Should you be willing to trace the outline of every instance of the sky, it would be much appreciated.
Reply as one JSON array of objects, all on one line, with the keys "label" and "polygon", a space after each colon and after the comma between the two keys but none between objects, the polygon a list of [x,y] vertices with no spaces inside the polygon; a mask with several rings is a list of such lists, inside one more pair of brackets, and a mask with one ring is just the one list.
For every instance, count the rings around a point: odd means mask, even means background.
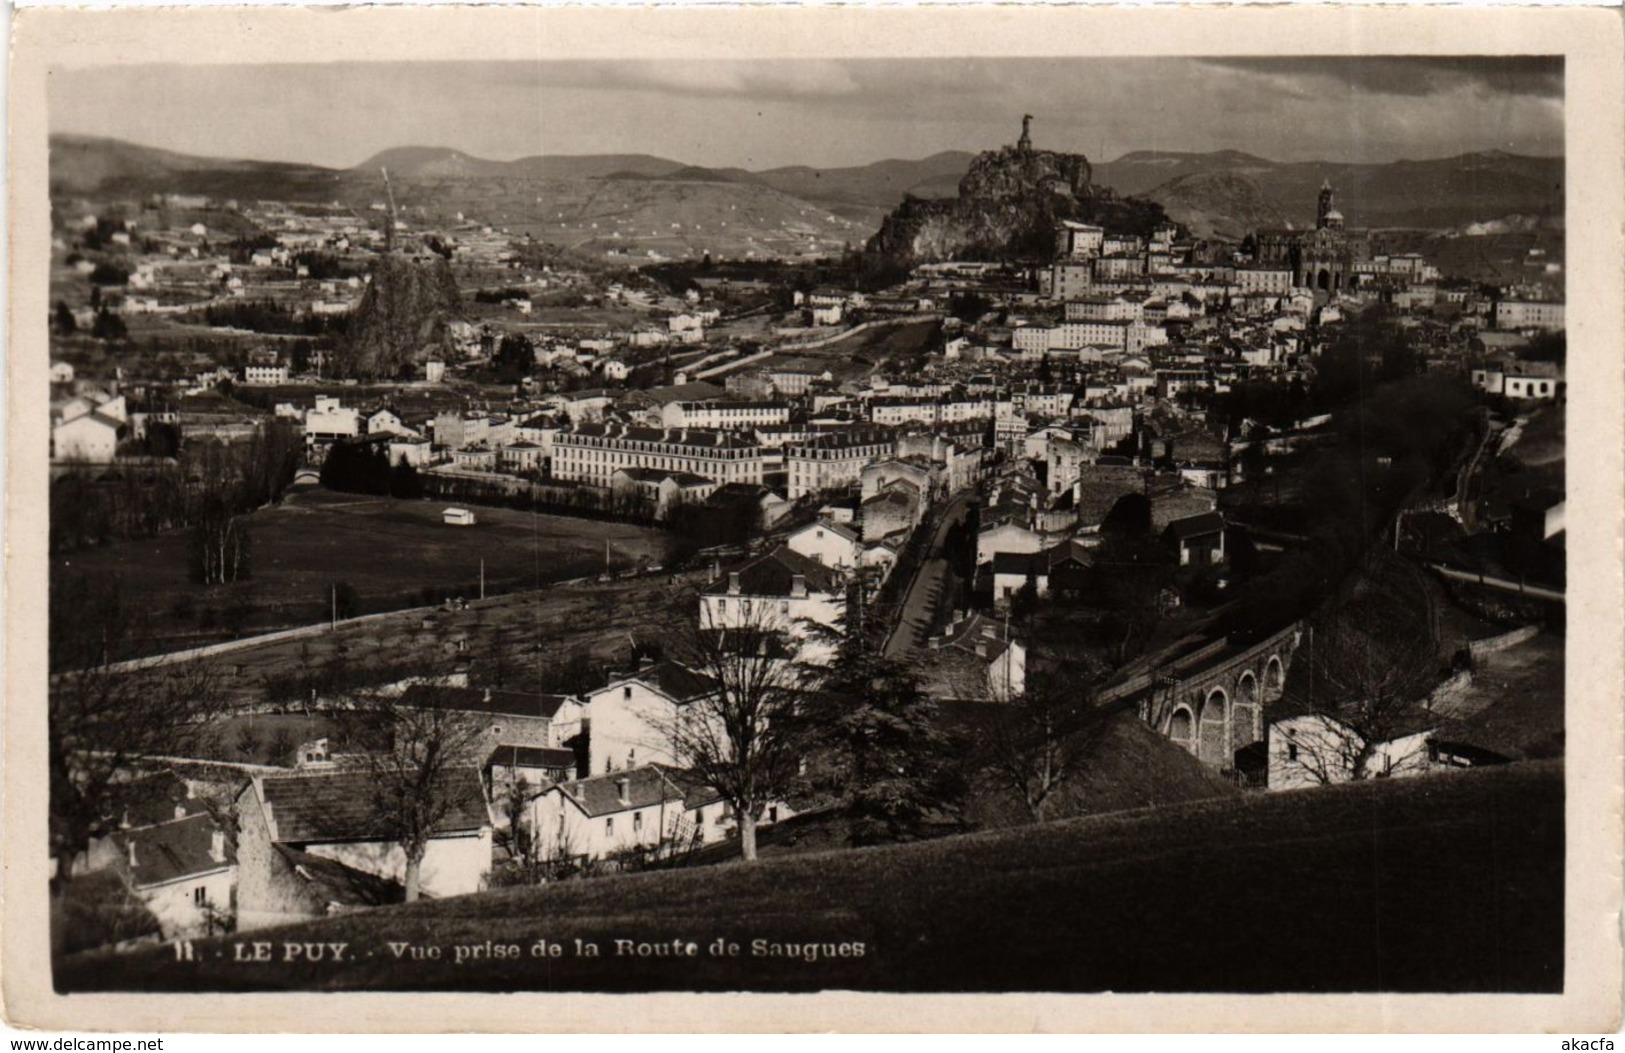
[{"label": "sky", "polygon": [[141,65],[52,71],[50,94],[51,131],[108,136],[192,154],[350,167],[391,146],[443,146],[497,161],[538,154],[644,153],[697,165],[762,169],[797,164],[830,167],[927,156],[943,150],[979,151],[1015,141],[1023,114],[1032,114],[1035,147],[1083,153],[1098,163],[1135,150],[1207,151],[1232,148],[1277,161],[1375,162],[1425,159],[1491,149],[1555,156],[1563,151],[1563,67],[1561,57],[1070,58],[468,62],[354,62],[260,65]]}]

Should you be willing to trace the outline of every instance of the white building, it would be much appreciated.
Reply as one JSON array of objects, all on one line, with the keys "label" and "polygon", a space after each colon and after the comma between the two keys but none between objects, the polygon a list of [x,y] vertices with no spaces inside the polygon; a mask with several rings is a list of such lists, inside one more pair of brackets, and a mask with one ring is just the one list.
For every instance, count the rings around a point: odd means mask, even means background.
[{"label": "white building", "polygon": [[669,730],[686,707],[713,696],[718,688],[715,681],[674,661],[661,661],[583,694],[584,720],[590,725],[588,771],[594,775],[630,770],[646,764],[674,764],[676,751]]},{"label": "white building", "polygon": [[[677,851],[726,839],[737,826],[736,819],[715,791],[684,771],[653,764],[553,786],[536,800],[533,813],[540,854],[545,859],[599,859],[630,851]],[[790,816],[788,807],[776,801],[765,808],[757,823],[767,825]]]},{"label": "white building", "polygon": [[811,664],[823,663],[835,650],[833,641],[824,638],[813,626],[833,627],[839,624],[845,612],[845,590],[834,570],[783,546],[728,572],[701,591],[699,623],[702,630],[740,630],[780,634],[800,644],[796,659]]},{"label": "white building", "polygon": [[750,433],[699,429],[653,429],[610,424],[583,424],[554,436],[552,478],[608,488],[618,468],[647,468],[700,476],[720,485],[732,483],[762,484],[764,465],[762,448]]},{"label": "white building", "polygon": [[1068,220],[1063,220],[1056,228],[1055,256],[1059,259],[1087,260],[1100,255],[1105,237],[1105,230],[1101,227]]},{"label": "white building", "polygon": [[785,463],[788,474],[788,498],[794,501],[808,494],[850,486],[860,480],[863,468],[872,462],[894,455],[896,439],[891,431],[881,428],[855,428],[830,433],[805,442],[786,444]]},{"label": "white building", "polygon": [[356,409],[344,407],[337,396],[316,396],[314,408],[305,413],[304,428],[307,443],[331,442],[339,439],[354,438],[361,434],[360,416]]},{"label": "white building", "polygon": [[[238,796],[235,811],[239,827],[237,928],[239,932],[286,922],[300,896],[298,867],[289,865],[288,852],[336,862],[350,870],[392,883],[403,883],[407,863],[404,850],[390,834],[379,810],[368,806],[376,794],[376,779],[368,771],[336,769],[254,777]],[[451,807],[434,825],[418,872],[422,893],[438,898],[481,891],[491,870],[493,821],[477,767],[452,771],[446,788]]]},{"label": "white building", "polygon": [[1494,328],[1506,330],[1537,329],[1551,331],[1565,329],[1565,306],[1564,302],[1524,300],[1501,300],[1494,305]]},{"label": "white building", "polygon": [[1432,768],[1429,746],[1434,727],[1419,711],[1417,720],[1389,739],[1369,747],[1358,731],[1327,713],[1308,713],[1272,722],[1268,734],[1267,789],[1271,790],[1294,789],[1353,781],[1356,777],[1356,765],[1363,766],[1362,778],[1397,777],[1421,774]]},{"label": "white building", "polygon": [[819,519],[790,534],[783,542],[790,550],[819,564],[846,573],[860,565],[862,561],[863,544],[858,532],[849,526],[823,519]]},{"label": "white building", "polygon": [[247,364],[243,370],[243,384],[253,386],[283,385],[287,383],[289,375],[287,366],[283,364]]},{"label": "white building", "polygon": [[50,438],[50,457],[53,462],[70,462],[92,464],[109,464],[115,459],[121,423],[98,409],[65,419],[57,418],[54,412]]},{"label": "white building", "polygon": [[224,831],[207,813],[190,815],[159,824],[118,831],[111,839],[119,854],[116,866],[125,883],[155,917],[166,940],[220,931],[220,923],[231,916],[235,899],[237,861]]},{"label": "white building", "polygon": [[791,410],[788,405],[776,402],[731,402],[714,400],[697,402],[677,401],[667,403],[661,409],[661,422],[665,428],[739,429],[788,424]]}]

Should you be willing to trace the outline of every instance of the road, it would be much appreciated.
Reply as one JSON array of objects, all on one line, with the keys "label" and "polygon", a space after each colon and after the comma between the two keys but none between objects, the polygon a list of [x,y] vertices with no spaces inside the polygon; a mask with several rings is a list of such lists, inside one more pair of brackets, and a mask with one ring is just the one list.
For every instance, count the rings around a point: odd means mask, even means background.
[{"label": "road", "polygon": [[926,558],[918,570],[900,606],[898,620],[886,642],[885,655],[892,658],[906,658],[925,644],[939,604],[948,581],[949,567],[941,552],[947,531],[966,516],[975,499],[974,492],[965,492],[950,501],[934,532]]}]

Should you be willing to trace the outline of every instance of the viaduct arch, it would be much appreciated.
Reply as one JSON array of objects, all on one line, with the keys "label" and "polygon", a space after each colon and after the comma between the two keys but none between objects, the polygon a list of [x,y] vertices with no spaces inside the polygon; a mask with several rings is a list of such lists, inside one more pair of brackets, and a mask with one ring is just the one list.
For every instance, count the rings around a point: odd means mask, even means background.
[{"label": "viaduct arch", "polygon": [[1221,640],[1187,653],[1142,680],[1140,715],[1153,727],[1206,764],[1220,770],[1232,770],[1236,751],[1264,739],[1267,732],[1266,709],[1281,697],[1300,636],[1299,626],[1293,625],[1260,642],[1239,648]]}]

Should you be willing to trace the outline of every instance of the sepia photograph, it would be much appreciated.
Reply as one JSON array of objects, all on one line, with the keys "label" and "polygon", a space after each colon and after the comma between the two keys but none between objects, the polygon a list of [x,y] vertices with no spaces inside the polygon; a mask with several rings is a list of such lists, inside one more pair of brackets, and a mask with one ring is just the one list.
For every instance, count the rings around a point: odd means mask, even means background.
[{"label": "sepia photograph", "polygon": [[[1618,552],[1570,565],[1572,525],[1583,542],[1618,530],[1617,435],[1618,318],[1597,325],[1574,274],[1619,278],[1581,226],[1618,217],[1618,195],[1575,174],[1575,61],[1564,46],[1437,53],[1434,36],[1304,35],[1291,55],[1191,41],[1125,55],[1059,34],[1010,52],[961,33],[903,53],[685,53],[655,26],[581,50],[533,40],[439,54],[337,47],[370,23],[336,11],[274,51],[39,50],[37,180],[13,206],[18,295],[39,339],[13,343],[11,399],[38,420],[38,441],[9,448],[34,483],[29,644],[40,666],[8,692],[8,752],[29,751],[38,822],[7,826],[7,853],[37,854],[38,961],[56,998],[279,993],[1546,995],[1618,989],[1617,930],[1609,969],[1576,972],[1575,878],[1577,748],[1618,756]],[[1592,478],[1588,515],[1568,514],[1570,436]],[[1584,791],[1617,820],[1617,770]]]}]

